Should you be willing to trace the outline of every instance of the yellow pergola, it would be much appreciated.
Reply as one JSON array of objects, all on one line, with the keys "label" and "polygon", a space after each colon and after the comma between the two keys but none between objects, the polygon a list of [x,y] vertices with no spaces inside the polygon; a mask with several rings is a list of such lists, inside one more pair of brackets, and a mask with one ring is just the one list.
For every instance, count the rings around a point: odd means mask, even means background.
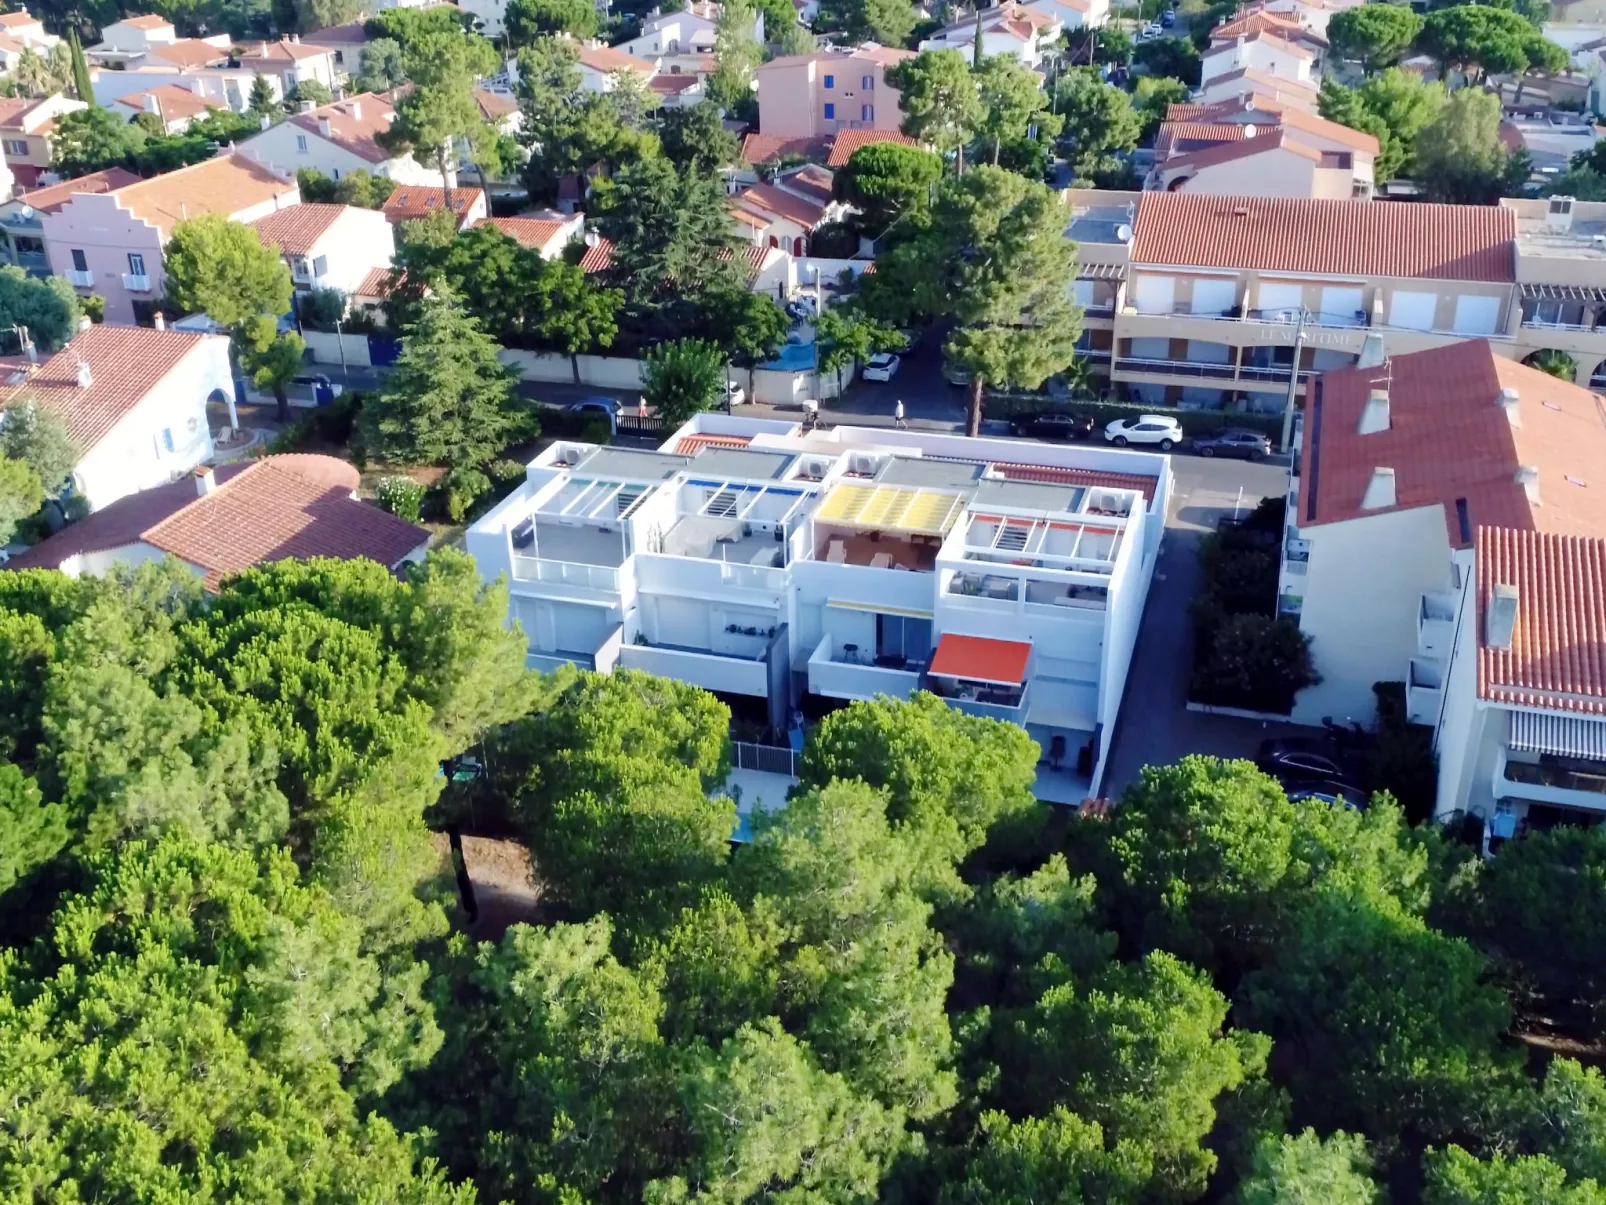
[{"label": "yellow pergola", "polygon": [[853,529],[937,536],[945,536],[957,521],[965,506],[965,495],[883,485],[841,484],[832,489],[815,513],[816,521]]}]

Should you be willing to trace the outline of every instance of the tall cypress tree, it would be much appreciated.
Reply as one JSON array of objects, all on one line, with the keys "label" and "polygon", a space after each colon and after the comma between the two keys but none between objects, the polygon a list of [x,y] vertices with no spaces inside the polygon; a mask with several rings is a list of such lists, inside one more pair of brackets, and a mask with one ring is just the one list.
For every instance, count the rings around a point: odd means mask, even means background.
[{"label": "tall cypress tree", "polygon": [[79,99],[92,107],[98,107],[93,90],[86,59],[76,29],[68,29],[68,39],[73,85]]}]

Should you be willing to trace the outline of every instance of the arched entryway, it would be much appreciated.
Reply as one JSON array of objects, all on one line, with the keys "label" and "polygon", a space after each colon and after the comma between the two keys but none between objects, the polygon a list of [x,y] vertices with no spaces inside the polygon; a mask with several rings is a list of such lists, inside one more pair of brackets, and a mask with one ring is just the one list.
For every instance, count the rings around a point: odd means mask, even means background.
[{"label": "arched entryway", "polygon": [[1536,351],[1524,358],[1523,363],[1528,366],[1571,383],[1577,380],[1578,365],[1572,356],[1558,349],[1548,348]]}]

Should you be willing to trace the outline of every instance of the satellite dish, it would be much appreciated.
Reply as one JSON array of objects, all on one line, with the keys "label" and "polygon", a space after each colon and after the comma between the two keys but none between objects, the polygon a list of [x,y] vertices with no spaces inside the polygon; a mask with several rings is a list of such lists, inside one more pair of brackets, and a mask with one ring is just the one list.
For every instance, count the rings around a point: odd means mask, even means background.
[{"label": "satellite dish", "polygon": [[1118,240],[1124,243],[1131,241],[1133,233],[1132,226],[1125,224],[1121,224],[1117,229],[1117,234]]}]

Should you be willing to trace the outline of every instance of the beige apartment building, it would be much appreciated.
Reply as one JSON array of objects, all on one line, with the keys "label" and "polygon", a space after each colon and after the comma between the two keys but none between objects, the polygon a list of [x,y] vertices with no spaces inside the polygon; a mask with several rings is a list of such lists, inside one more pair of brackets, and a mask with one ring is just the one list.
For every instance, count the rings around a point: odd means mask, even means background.
[{"label": "beige apartment building", "polygon": [[1069,189],[1067,236],[1078,244],[1077,297],[1085,312],[1081,348],[1119,396],[1149,405],[1277,411],[1284,405],[1298,337],[1300,378],[1354,365],[1369,337],[1381,336],[1383,355],[1399,355],[1481,336],[1505,357],[1522,360],[1549,348],[1571,355],[1577,384],[1606,389],[1606,203],[1515,201],[1492,207]]}]

